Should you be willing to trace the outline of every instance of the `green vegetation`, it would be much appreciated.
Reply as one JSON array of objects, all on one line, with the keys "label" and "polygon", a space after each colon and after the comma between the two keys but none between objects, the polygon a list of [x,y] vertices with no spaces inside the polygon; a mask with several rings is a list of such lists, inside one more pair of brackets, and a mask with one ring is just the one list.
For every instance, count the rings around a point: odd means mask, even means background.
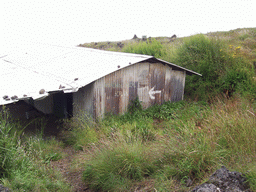
[{"label": "green vegetation", "polygon": [[[97,125],[96,132],[102,132],[92,148],[91,159],[85,165],[84,177],[85,181],[92,189],[106,191],[127,191],[136,189],[137,184],[148,190],[169,191],[176,189],[187,191],[185,184],[188,177],[197,183],[201,182],[214,170],[221,165],[243,172],[249,171],[247,175],[251,186],[255,191],[255,163],[254,159],[256,134],[255,129],[255,105],[254,100],[256,96],[255,69],[256,54],[255,43],[256,29],[239,29],[228,32],[221,32],[197,35],[169,42],[164,38],[159,38],[153,42],[132,41],[129,45],[126,41],[121,51],[135,53],[152,55],[195,71],[201,73],[203,77],[191,76],[187,78],[185,93],[187,100],[193,100],[198,102],[185,101],[174,103],[165,103],[164,105],[151,107],[146,110],[133,110],[139,107],[132,107],[126,115],[108,117]],[[139,104],[135,102],[133,106]]]},{"label": "green vegetation", "polygon": [[[139,188],[146,191],[154,190],[161,191],[187,191],[193,187],[186,187],[186,182],[189,177],[193,182],[193,186],[202,182],[214,171],[223,164],[230,169],[246,173],[252,190],[256,190],[255,160],[256,146],[256,131],[255,127],[256,121],[256,103],[236,96],[229,99],[217,99],[214,103],[181,101],[174,103],[168,102],[162,105],[156,105],[144,110],[130,106],[130,111],[123,115],[117,116],[108,116],[97,123],[81,117],[65,123],[70,127],[62,136],[63,142],[57,140],[53,138],[43,139],[40,134],[32,136],[22,136],[22,140],[16,133],[11,131],[15,124],[9,123],[2,117],[1,129],[4,133],[1,137],[1,150],[2,180],[3,184],[15,191],[72,191],[71,187],[65,184],[61,174],[51,169],[50,165],[52,161],[65,158],[65,154],[63,148],[65,144],[71,146],[78,150],[79,156],[74,156],[71,171],[78,170],[83,170],[82,174],[84,183],[93,191],[133,191]],[[138,106],[138,100],[131,105]]]},{"label": "green vegetation", "polygon": [[[92,190],[109,191],[132,191],[138,186],[145,188],[149,187],[146,181],[149,181],[153,183],[150,190],[165,191],[171,191],[176,188],[182,189],[187,192],[186,182],[188,178],[192,179],[195,183],[200,183],[211,173],[222,165],[241,172],[248,173],[250,184],[254,190],[256,180],[253,170],[255,170],[256,132],[255,128],[256,118],[254,113],[256,104],[240,98],[234,98],[230,100],[217,101],[213,104],[208,104],[204,102],[188,102],[166,103],[161,106],[154,106],[146,110],[129,113],[119,116],[108,117],[91,128],[97,132],[98,138],[96,142],[92,143],[87,143],[87,161],[83,165],[85,169],[83,176],[85,182]],[[151,114],[158,114],[158,118],[157,116]]]},{"label": "green vegetation", "polygon": [[24,136],[21,135],[22,131],[18,131],[21,129],[21,125],[18,123],[10,122],[11,120],[6,111],[3,111],[0,116],[0,157],[0,161],[1,165],[0,170],[1,181],[5,187],[9,187],[14,191],[68,191],[72,188],[67,184],[65,182],[60,173],[53,170],[47,165],[51,161],[60,159],[60,153],[58,152],[61,144],[54,139],[44,141],[40,134],[29,137]]},{"label": "green vegetation", "polygon": [[[210,101],[217,96],[221,95],[225,97],[230,97],[235,94],[239,94],[252,99],[256,97],[256,83],[255,79],[256,55],[256,43],[255,39],[256,33],[256,28],[247,28],[243,29],[239,29],[226,32],[221,32],[209,33],[205,35],[201,34],[189,37],[172,40],[166,37],[151,38],[146,41],[139,40],[141,39],[120,42],[123,46],[118,48],[115,44],[101,42],[100,45],[104,47],[107,50],[118,51],[142,54],[151,55],[164,60],[174,63],[202,74],[202,77],[196,76],[186,76],[185,96],[193,100],[199,100]],[[84,44],[83,46],[93,47],[90,45]]]},{"label": "green vegetation", "polygon": [[149,39],[151,40],[144,41],[137,43],[138,42],[129,44],[123,48],[122,52],[135,53],[139,54],[150,55],[158,58],[161,57],[162,57],[166,55],[166,53],[161,43],[155,39]]},{"label": "green vegetation", "polygon": [[[227,32],[219,32],[176,39],[172,41],[166,37],[153,39],[149,41],[134,40],[117,43],[108,42],[92,43],[84,46],[111,50],[153,55],[195,71],[201,73],[203,77],[191,76],[187,78],[185,94],[187,100],[174,103],[167,102],[162,105],[156,105],[143,110],[138,99],[132,102],[125,114],[116,116],[108,115],[102,120],[93,121],[85,114],[63,122],[64,127],[57,137],[45,137],[44,132],[46,124],[44,119],[35,120],[37,126],[42,129],[32,134],[24,133],[25,126],[11,120],[6,111],[2,112],[0,118],[0,183],[14,191],[76,191],[79,181],[83,184],[84,189],[88,187],[92,191],[189,191],[195,186],[203,182],[218,168],[223,165],[231,170],[245,173],[252,191],[256,191],[256,165],[255,161],[256,147],[256,93],[255,76],[256,46],[255,42],[256,28],[253,29],[240,29]],[[64,173],[57,170],[56,163],[64,167],[68,160]],[[188,179],[193,181],[192,186],[187,186]]]},{"label": "green vegetation", "polygon": [[196,98],[199,100],[208,100],[222,93],[229,97],[234,93],[245,94],[254,97],[256,92],[256,84],[253,78],[255,75],[254,69],[252,64],[240,55],[240,46],[234,48],[233,46],[229,45],[229,49],[224,42],[218,39],[211,39],[203,35],[197,35],[192,37],[185,39],[182,45],[177,48],[176,54],[173,59],[173,62],[198,72],[202,74],[202,77],[192,76],[187,78],[186,87],[186,93],[191,98]]}]

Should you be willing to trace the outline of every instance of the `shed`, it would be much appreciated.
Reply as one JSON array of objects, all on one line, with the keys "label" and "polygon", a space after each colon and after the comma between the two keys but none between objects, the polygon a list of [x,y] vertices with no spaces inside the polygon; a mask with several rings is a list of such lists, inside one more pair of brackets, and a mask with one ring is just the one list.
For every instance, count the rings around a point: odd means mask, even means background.
[{"label": "shed", "polygon": [[[5,55],[3,53],[0,60],[1,69],[0,76],[1,89],[0,92],[0,105],[12,106],[12,108],[18,107],[22,102],[45,114],[53,114],[59,117],[67,117],[84,113],[94,118],[103,118],[105,113],[122,114],[126,112],[130,102],[137,98],[141,101],[143,109],[155,104],[161,104],[167,101],[175,102],[183,99],[186,75],[202,75],[193,71],[154,57],[145,55],[106,51],[79,47],[65,47],[45,45],[29,45]],[[23,117],[29,118],[29,112],[24,110],[17,113]]]}]

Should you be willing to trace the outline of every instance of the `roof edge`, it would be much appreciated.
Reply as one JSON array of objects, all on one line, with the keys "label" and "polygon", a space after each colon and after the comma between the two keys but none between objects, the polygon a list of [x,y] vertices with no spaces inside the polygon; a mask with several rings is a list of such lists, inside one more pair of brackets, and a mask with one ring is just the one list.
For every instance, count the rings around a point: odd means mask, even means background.
[{"label": "roof edge", "polygon": [[188,75],[195,75],[202,76],[202,74],[196,72],[185,68],[180,66],[166,61],[158,58],[153,57],[153,59],[154,59],[161,62],[175,67],[186,71]]}]

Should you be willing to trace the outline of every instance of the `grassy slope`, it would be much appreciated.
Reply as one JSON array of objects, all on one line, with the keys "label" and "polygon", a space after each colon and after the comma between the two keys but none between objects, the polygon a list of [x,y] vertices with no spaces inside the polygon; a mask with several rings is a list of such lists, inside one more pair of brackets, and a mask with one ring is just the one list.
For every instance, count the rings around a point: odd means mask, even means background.
[{"label": "grassy slope", "polygon": [[[93,150],[91,160],[86,161],[84,175],[85,181],[90,187],[96,190],[110,191],[121,190],[135,190],[139,185],[143,190],[172,191],[187,191],[186,182],[188,178],[192,179],[194,185],[201,182],[220,165],[224,165],[231,169],[244,172],[249,171],[248,177],[250,180],[251,187],[255,190],[256,179],[255,170],[255,141],[256,135],[255,128],[255,103],[253,99],[249,101],[242,98],[237,97],[230,100],[221,100],[217,99],[212,105],[186,102],[185,106],[177,104],[174,109],[170,106],[163,105],[161,109],[151,108],[144,116],[140,114],[133,116],[127,122],[127,114],[118,118],[113,117],[107,120],[103,121],[103,126],[99,124],[97,130],[106,130],[99,132],[92,128],[87,130],[99,146],[95,147],[89,147],[89,151]],[[248,63],[256,65],[256,28],[238,29],[226,32],[217,32],[205,34],[211,39],[219,39],[227,45],[227,52],[233,58],[242,56]],[[128,46],[132,44],[138,44],[142,40],[128,40],[120,42],[104,42],[85,44],[79,46],[114,51],[123,51]],[[171,62],[175,49],[181,45],[190,37],[176,39],[171,41],[169,37],[156,37],[166,50],[166,54],[160,58]],[[84,142],[82,146],[90,146],[90,142]],[[98,143],[99,140],[103,140],[103,143]],[[179,108],[179,112],[174,110]],[[121,43],[122,47],[117,45]],[[109,121],[111,123],[104,124]]]},{"label": "grassy slope", "polygon": [[[214,38],[218,38],[223,40],[234,47],[241,46],[241,50],[244,56],[253,61],[256,62],[256,28],[241,28],[243,29],[238,29],[225,32],[213,32],[205,34],[207,36]],[[104,50],[113,51],[117,51],[121,52],[125,46],[129,45],[127,44],[137,43],[143,41],[140,38],[136,40],[133,39],[116,42],[96,42],[80,44],[79,46]],[[186,37],[182,38],[171,39],[171,37],[155,37],[155,39],[165,46],[168,50],[170,53],[173,49],[173,47],[176,47],[180,45]],[[172,61],[167,57],[163,58],[168,61]],[[123,45],[122,47],[118,46],[118,43]]]},{"label": "grassy slope", "polygon": [[[255,161],[256,143],[256,132],[255,128],[256,122],[256,104],[247,101],[240,98],[234,98],[231,100],[219,100],[210,105],[203,102],[187,102],[167,103],[161,106],[155,106],[143,111],[136,111],[120,116],[112,116],[107,118],[101,122],[91,124],[81,120],[81,118],[73,119],[73,131],[71,131],[73,138],[69,138],[69,142],[75,147],[83,150],[83,154],[75,161],[76,167],[81,167],[84,171],[83,175],[84,181],[92,190],[107,191],[134,191],[139,189],[146,191],[186,191],[190,190],[197,184],[202,182],[215,170],[223,164],[231,170],[240,171],[244,173],[248,172],[248,177],[250,182],[251,188],[256,189]],[[187,182],[189,178],[193,181],[193,185],[187,187]]]},{"label": "grassy slope", "polygon": [[[73,119],[65,125],[73,129],[62,132],[58,139],[53,137],[45,140],[39,132],[36,136],[24,136],[20,133],[9,131],[10,126],[14,129],[15,125],[4,124],[1,118],[0,149],[3,172],[1,180],[4,185],[11,188],[15,191],[68,191],[81,190],[102,191],[187,191],[203,181],[215,170],[221,165],[225,165],[231,170],[240,171],[247,174],[252,189],[256,190],[256,134],[255,130],[256,124],[256,104],[254,99],[249,100],[237,96],[230,99],[217,99],[212,103],[183,101],[171,104],[167,103],[161,106],[154,106],[144,111],[139,110],[120,116],[113,116],[97,123],[88,121],[85,117]],[[240,29],[224,32],[207,33],[208,37],[223,39],[232,49],[241,46],[241,53],[253,64],[256,60],[256,28],[250,29]],[[122,48],[115,42],[104,42],[84,44],[80,46],[116,51],[121,51],[131,43],[138,43],[134,40],[121,41]],[[156,39],[161,42],[167,53],[162,59],[172,61],[173,50],[184,42],[185,38],[178,38],[172,41],[167,37],[157,37]],[[185,185],[189,178],[194,182],[189,188]],[[52,171],[52,166],[61,170],[62,175],[57,171]],[[7,165],[6,158],[10,158],[12,163]],[[68,184],[70,181],[73,188]]]}]

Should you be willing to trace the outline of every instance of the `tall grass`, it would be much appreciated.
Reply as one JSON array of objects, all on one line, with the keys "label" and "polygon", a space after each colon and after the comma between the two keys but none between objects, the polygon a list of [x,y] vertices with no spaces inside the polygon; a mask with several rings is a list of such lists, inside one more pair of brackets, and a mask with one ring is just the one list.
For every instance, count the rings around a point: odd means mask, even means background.
[{"label": "tall grass", "polygon": [[246,173],[251,189],[256,191],[255,159],[256,145],[256,110],[255,98],[256,92],[255,69],[253,65],[255,58],[255,43],[253,39],[255,35],[255,29],[246,29],[220,33],[219,37],[213,34],[203,35],[197,35],[176,40],[170,44],[162,44],[158,41],[133,43],[129,45],[125,45],[122,51],[127,52],[151,55],[182,66],[202,74],[202,77],[196,76],[186,76],[185,96],[191,101],[185,101],[174,103],[166,103],[160,106],[156,105],[145,110],[133,105],[128,113],[120,116],[110,116],[93,126],[86,124],[92,130],[97,132],[97,140],[93,142],[86,142],[87,149],[90,155],[87,159],[84,174],[84,180],[93,190],[108,191],[134,191],[138,189],[146,191],[189,191],[192,187],[186,187],[186,182],[191,179],[194,185],[201,183],[220,166],[224,165],[230,169]]},{"label": "tall grass", "polygon": [[120,137],[113,142],[108,141],[99,147],[95,148],[92,157],[94,160],[89,162],[86,166],[83,176],[85,181],[91,188],[95,190],[110,191],[128,191],[131,186],[133,181],[139,181],[155,172],[157,167],[155,164],[158,162],[157,156],[152,156],[154,150],[149,148],[150,146],[143,145],[140,141],[127,142],[120,134]]},{"label": "tall grass", "polygon": [[[0,115],[0,174],[0,178],[3,185],[9,188],[14,191],[70,191],[71,187],[67,184],[65,182],[61,175],[57,172],[52,170],[47,163],[52,160],[56,160],[60,156],[56,157],[56,154],[61,154],[53,148],[53,143],[56,147],[56,141],[55,143],[49,140],[49,144],[42,139],[41,134],[39,134],[39,137],[35,136],[28,138],[21,134],[22,132],[21,125],[12,121],[7,112],[3,110]],[[50,151],[45,150],[51,148],[48,146],[52,146]],[[23,137],[21,140],[21,136]],[[51,156],[49,159],[49,155]]]},{"label": "tall grass", "polygon": [[[222,165],[244,173],[248,172],[249,181],[252,189],[255,189],[255,174],[249,170],[255,170],[256,135],[255,124],[256,126],[255,106],[248,101],[239,98],[235,98],[225,101],[217,100],[215,104],[210,105],[203,102],[196,103],[180,102],[174,104],[170,103],[163,104],[165,111],[173,111],[171,112],[162,114],[165,118],[161,120],[151,115],[154,109],[156,114],[161,106],[156,106],[141,112],[140,116],[135,116],[132,121],[125,117],[133,114],[126,114],[122,116],[116,117],[114,121],[106,119],[98,125],[112,131],[106,133],[98,142],[93,144],[88,150],[90,157],[86,164],[83,176],[85,183],[89,185],[93,190],[108,191],[128,191],[136,188],[137,185],[142,185],[142,188],[148,186],[143,186],[146,181],[152,181],[150,190],[172,190],[177,187],[180,189],[189,190],[186,186],[186,180],[191,179],[195,184],[201,182],[216,169]],[[153,135],[153,137],[143,137],[142,133],[138,135],[131,131],[140,122],[144,122],[147,128]],[[175,105],[180,107],[176,111],[171,108]]]},{"label": "tall grass", "polygon": [[125,46],[122,51],[124,52],[133,53],[149,55],[151,55],[158,58],[162,57],[166,55],[166,51],[165,50],[160,42],[154,39],[150,40],[144,41],[138,43],[136,42],[131,43]]},{"label": "tall grass", "polygon": [[104,131],[99,132],[99,125],[90,117],[86,114],[82,113],[81,114],[71,119],[65,120],[65,122],[66,130],[62,130],[61,138],[66,145],[72,145],[77,150],[84,150],[89,147],[91,143],[97,143],[101,135],[98,134],[104,134]]},{"label": "tall grass", "polygon": [[222,93],[229,97],[236,93],[247,95],[255,97],[256,84],[253,78],[255,75],[252,64],[247,59],[243,57],[240,51],[241,47],[235,47],[232,45],[227,45],[225,42],[215,38],[210,38],[203,35],[196,35],[191,37],[186,38],[181,46],[177,47],[176,52],[172,59],[172,62],[198,72],[202,74],[202,77],[195,76],[187,77],[187,80],[185,90],[186,95],[192,98],[200,100],[210,100],[221,93]]}]

